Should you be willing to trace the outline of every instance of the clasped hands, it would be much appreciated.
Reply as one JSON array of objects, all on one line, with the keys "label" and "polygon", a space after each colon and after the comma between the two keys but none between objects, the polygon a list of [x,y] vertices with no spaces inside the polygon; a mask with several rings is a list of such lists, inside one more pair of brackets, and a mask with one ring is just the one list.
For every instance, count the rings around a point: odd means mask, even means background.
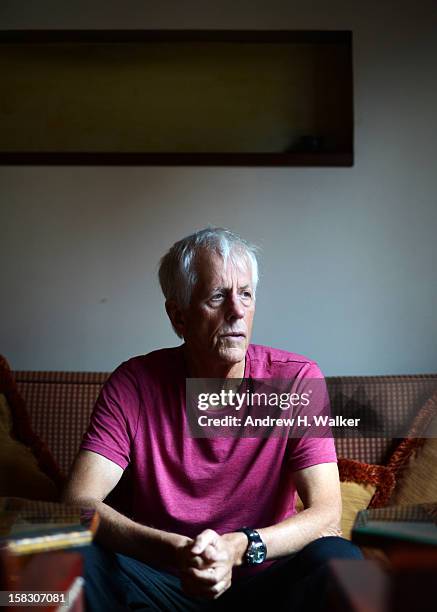
[{"label": "clasped hands", "polygon": [[179,563],[182,585],[185,593],[190,596],[214,599],[218,597],[231,586],[233,565],[241,565],[241,557],[247,545],[247,539],[245,535],[240,533],[232,533],[220,535],[213,530],[207,529],[198,535],[195,539],[188,541],[180,551]]}]

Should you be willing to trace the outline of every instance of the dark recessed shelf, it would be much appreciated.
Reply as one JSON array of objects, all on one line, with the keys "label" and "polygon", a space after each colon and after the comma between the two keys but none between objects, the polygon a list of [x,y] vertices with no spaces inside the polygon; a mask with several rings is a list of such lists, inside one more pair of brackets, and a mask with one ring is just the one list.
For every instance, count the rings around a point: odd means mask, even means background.
[{"label": "dark recessed shelf", "polygon": [[344,31],[152,31],[38,30],[0,32],[0,66],[5,94],[0,105],[0,163],[6,165],[189,165],[282,166],[352,166],[353,160],[352,34]]}]

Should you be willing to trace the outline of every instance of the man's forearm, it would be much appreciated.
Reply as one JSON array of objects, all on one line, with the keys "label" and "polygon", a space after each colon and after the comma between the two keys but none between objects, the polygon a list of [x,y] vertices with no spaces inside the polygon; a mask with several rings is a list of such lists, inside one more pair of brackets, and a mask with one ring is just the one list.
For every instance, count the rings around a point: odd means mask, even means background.
[{"label": "man's forearm", "polygon": [[[320,537],[333,535],[338,536],[342,534],[339,525],[340,508],[321,509],[317,507],[311,507],[300,513],[272,526],[257,529],[267,547],[267,559],[274,559],[289,555],[297,552],[310,542]],[[229,557],[233,566],[239,566],[243,564],[248,542],[245,534],[241,532],[228,532],[219,537],[228,551]]]},{"label": "man's forearm", "polygon": [[317,507],[311,507],[275,525],[264,528],[258,530],[267,548],[267,559],[273,559],[296,553],[306,545],[315,539],[326,536],[341,536],[340,521],[340,511],[336,511],[331,509],[321,509]]},{"label": "man's forearm", "polygon": [[64,494],[64,502],[77,504],[84,508],[93,508],[99,513],[100,521],[95,540],[111,550],[136,558],[143,562],[171,566],[177,565],[178,553],[191,541],[188,537],[160,530],[142,525],[128,518],[101,501],[91,499],[77,498],[73,499]]}]

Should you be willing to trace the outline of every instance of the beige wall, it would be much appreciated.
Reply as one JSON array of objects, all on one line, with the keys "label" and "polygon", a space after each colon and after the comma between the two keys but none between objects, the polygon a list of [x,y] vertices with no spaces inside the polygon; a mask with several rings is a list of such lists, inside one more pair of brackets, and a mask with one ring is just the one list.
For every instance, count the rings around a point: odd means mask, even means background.
[{"label": "beige wall", "polygon": [[437,90],[435,77],[437,49],[433,3],[324,1],[214,2],[92,2],[1,2],[0,23],[2,28],[168,28],[353,29],[354,35],[355,112],[355,166],[351,168],[101,168],[0,167],[2,294],[0,302],[0,349],[16,368],[55,369],[110,369],[129,356],[178,342],[167,323],[155,274],[157,261],[169,244],[192,230],[212,223],[231,227],[262,246],[262,271],[254,341],[304,353],[316,359],[327,374],[427,372],[437,370],[436,326],[437,176],[435,163]]}]

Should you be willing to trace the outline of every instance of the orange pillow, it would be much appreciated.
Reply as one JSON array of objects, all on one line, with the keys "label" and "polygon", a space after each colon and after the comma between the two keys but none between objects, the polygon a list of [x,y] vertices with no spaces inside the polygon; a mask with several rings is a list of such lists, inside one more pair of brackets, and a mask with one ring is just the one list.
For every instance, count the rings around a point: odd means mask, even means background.
[{"label": "orange pillow", "polygon": [[370,485],[374,487],[375,491],[369,503],[369,507],[374,508],[385,506],[387,505],[394,489],[396,480],[395,473],[389,466],[385,466],[365,463],[349,459],[341,458],[338,461],[339,474],[341,482],[352,482],[364,485]]}]

